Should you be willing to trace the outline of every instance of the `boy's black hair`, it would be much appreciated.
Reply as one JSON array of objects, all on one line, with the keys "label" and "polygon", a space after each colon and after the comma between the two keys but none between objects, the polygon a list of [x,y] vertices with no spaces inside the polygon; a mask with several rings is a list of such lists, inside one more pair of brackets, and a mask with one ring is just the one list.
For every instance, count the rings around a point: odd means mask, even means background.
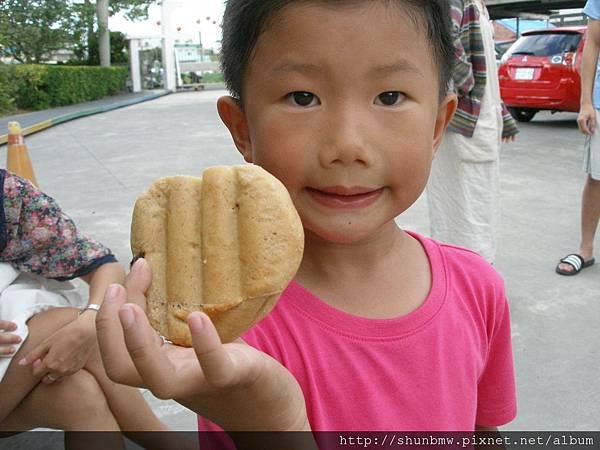
[{"label": "boy's black hair", "polygon": [[[375,0],[228,0],[223,18],[223,28],[221,64],[226,84],[232,96],[243,102],[243,85],[248,66],[260,35],[268,26],[268,22],[285,7],[293,3],[319,3],[333,5],[357,4],[367,1],[371,2]],[[438,69],[440,89],[440,99],[445,96],[450,78],[454,51],[451,35],[450,12],[447,0],[376,0],[391,4],[397,3],[402,6],[404,11],[417,25],[417,29],[425,26],[431,50],[423,49],[431,52]]]}]

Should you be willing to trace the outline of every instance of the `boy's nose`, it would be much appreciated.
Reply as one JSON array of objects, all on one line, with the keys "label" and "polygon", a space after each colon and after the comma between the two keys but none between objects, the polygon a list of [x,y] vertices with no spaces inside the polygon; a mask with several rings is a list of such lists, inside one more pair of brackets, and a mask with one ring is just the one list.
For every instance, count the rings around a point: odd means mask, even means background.
[{"label": "boy's nose", "polygon": [[335,165],[348,165],[357,164],[367,166],[372,164],[373,155],[365,136],[367,124],[360,120],[360,115],[350,110],[340,114],[332,114],[329,119],[324,125],[324,132],[326,137],[320,150],[319,155],[320,164],[325,168]]}]

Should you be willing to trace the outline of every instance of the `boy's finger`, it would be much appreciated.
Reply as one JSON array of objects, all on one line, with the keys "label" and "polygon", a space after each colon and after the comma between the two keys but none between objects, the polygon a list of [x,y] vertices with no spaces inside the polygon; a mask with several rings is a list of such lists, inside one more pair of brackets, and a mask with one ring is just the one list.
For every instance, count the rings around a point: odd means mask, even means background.
[{"label": "boy's finger", "polygon": [[235,373],[233,362],[221,342],[217,332],[211,320],[206,314],[198,312],[193,312],[188,317],[188,324],[190,328],[193,344],[196,354],[201,366],[207,383],[216,387],[223,388],[232,385],[239,374]]},{"label": "boy's finger", "polygon": [[144,258],[139,258],[133,265],[130,272],[126,277],[124,284],[127,291],[128,302],[138,304],[145,312],[146,308],[146,299],[145,294],[151,284],[152,278],[151,268]]},{"label": "boy's finger", "polygon": [[136,369],[126,348],[122,326],[119,317],[119,310],[123,304],[127,301],[125,289],[119,285],[113,284],[107,289],[102,306],[96,317],[96,326],[98,342],[102,359],[107,375],[114,381],[123,384],[141,386],[142,381]]},{"label": "boy's finger", "polygon": [[121,307],[119,314],[128,351],[135,366],[146,387],[158,398],[167,399],[177,396],[178,391],[177,386],[187,380],[178,380],[173,366],[163,350],[163,343],[157,333],[150,325],[144,312],[138,305],[128,303]]}]

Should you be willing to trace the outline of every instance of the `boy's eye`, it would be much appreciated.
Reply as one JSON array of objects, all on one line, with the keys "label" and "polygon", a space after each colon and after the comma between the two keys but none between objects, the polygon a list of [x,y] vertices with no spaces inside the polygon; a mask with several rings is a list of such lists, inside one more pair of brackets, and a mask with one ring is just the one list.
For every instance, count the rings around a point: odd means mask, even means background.
[{"label": "boy's eye", "polygon": [[295,104],[299,106],[305,107],[314,106],[320,104],[319,99],[313,94],[308,92],[302,91],[296,91],[288,94],[288,98]]},{"label": "boy's eye", "polygon": [[386,106],[393,106],[399,104],[404,99],[404,95],[398,91],[388,91],[378,95],[375,101],[376,104]]}]

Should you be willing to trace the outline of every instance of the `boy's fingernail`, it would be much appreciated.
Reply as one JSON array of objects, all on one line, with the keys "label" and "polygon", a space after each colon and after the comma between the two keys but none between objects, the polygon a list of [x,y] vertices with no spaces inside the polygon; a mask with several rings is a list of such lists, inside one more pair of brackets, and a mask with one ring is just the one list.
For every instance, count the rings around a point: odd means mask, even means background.
[{"label": "boy's fingernail", "polygon": [[131,272],[136,272],[140,270],[144,265],[145,264],[145,260],[142,258],[138,258],[133,265],[131,269]]},{"label": "boy's fingernail", "polygon": [[191,332],[196,334],[201,332],[204,327],[204,325],[203,318],[201,314],[197,312],[192,312],[188,317],[188,325],[190,328]]},{"label": "boy's fingernail", "polygon": [[18,365],[23,366],[27,365],[27,361],[26,358],[21,358],[23,359],[19,360]]},{"label": "boy's fingernail", "polygon": [[118,292],[119,289],[119,285],[113,284],[111,284],[107,289],[105,299],[108,302],[112,302],[116,299]]},{"label": "boy's fingernail", "polygon": [[125,306],[120,309],[119,311],[119,315],[122,326],[126,329],[130,328],[133,324],[134,324],[135,320],[134,314],[131,308],[125,305]]}]

